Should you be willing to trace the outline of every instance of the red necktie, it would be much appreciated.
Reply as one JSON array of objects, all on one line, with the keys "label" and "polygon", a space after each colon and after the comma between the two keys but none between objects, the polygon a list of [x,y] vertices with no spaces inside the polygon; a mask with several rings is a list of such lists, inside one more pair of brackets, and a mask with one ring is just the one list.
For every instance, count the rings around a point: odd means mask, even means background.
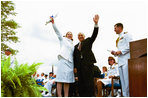
[{"label": "red necktie", "polygon": [[81,51],[81,43],[80,41],[78,48],[79,51]]}]

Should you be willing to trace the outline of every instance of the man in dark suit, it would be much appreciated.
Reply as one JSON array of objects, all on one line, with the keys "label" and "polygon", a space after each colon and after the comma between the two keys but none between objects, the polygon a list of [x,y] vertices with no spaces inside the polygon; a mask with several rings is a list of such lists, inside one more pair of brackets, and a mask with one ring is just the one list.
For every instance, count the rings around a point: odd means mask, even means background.
[{"label": "man in dark suit", "polygon": [[78,38],[80,42],[76,45],[75,44],[74,55],[74,66],[77,70],[78,78],[78,84],[79,88],[78,86],[79,96],[81,97],[85,97],[94,96],[94,84],[93,67],[95,62],[96,64],[96,60],[94,55],[91,49],[92,49],[92,45],[96,38],[98,33],[98,23],[99,17],[100,16],[96,15],[95,16],[93,19],[93,20],[95,24],[94,30],[92,36],[87,38],[88,39],[85,39],[85,35],[83,33],[79,33],[78,36]]}]

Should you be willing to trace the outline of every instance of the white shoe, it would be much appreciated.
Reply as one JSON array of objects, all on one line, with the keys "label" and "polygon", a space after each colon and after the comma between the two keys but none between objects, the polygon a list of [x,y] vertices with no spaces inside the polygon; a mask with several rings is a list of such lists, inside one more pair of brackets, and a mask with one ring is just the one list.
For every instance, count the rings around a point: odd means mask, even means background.
[{"label": "white shoe", "polygon": [[48,93],[45,95],[43,96],[45,97],[51,97],[52,95]]}]

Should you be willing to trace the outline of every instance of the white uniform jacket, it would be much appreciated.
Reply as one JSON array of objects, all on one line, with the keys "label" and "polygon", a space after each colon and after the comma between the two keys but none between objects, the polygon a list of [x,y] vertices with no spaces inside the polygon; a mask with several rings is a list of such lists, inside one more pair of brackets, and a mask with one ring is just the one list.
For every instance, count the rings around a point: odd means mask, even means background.
[{"label": "white uniform jacket", "polygon": [[118,64],[113,64],[109,69],[107,73],[107,77],[105,78],[109,78],[109,76],[119,76],[119,73]]},{"label": "white uniform jacket", "polygon": [[[111,76],[119,76],[118,64],[117,66],[117,64],[113,64],[109,69],[107,73],[107,75],[104,79],[100,79],[97,81],[102,81],[102,82],[104,85],[111,84],[111,78],[108,77]],[[115,83],[119,84],[119,80],[114,80],[114,84]]]},{"label": "white uniform jacket", "polygon": [[57,35],[60,42],[60,52],[58,56],[58,60],[59,59],[63,58],[73,63],[73,56],[74,46],[72,40],[69,39],[65,37],[63,37],[57,28],[55,24],[52,24],[53,27]]},{"label": "white uniform jacket", "polygon": [[128,64],[128,60],[130,57],[129,49],[130,51],[129,47],[129,43],[132,39],[130,35],[128,33],[122,32],[121,32],[119,36],[119,42],[117,44],[118,51],[121,51],[122,55],[121,53],[118,57],[118,63],[119,67],[126,64],[127,65]]}]

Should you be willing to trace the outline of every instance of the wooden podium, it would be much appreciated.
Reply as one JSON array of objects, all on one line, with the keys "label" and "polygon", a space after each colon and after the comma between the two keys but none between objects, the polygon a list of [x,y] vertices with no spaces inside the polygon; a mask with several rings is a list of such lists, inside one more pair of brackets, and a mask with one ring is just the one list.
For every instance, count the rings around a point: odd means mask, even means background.
[{"label": "wooden podium", "polygon": [[147,97],[147,39],[141,39],[143,40],[133,41],[135,42],[130,42],[130,56],[131,56],[129,60],[128,61],[129,80],[129,87],[130,97]]}]

